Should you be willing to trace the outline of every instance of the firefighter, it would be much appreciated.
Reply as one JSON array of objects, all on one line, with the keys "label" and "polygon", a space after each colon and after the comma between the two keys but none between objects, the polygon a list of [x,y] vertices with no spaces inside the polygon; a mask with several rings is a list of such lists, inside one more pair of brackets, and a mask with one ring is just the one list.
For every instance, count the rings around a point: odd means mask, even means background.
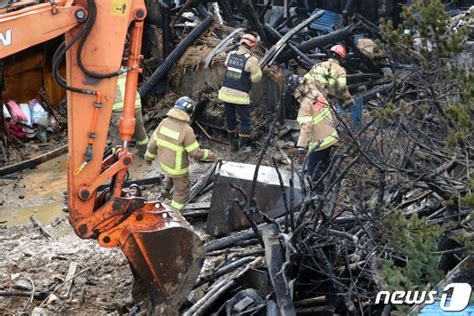
[{"label": "firefighter", "polygon": [[[231,151],[237,151],[246,152],[250,151],[249,142],[251,128],[250,107],[249,109],[250,100],[249,93],[253,83],[261,81],[262,76],[262,72],[259,66],[257,58],[251,55],[251,51],[256,47],[257,39],[252,34],[246,34],[241,37],[238,50],[229,53],[225,62],[226,70],[223,85],[220,90],[218,95],[218,99],[224,102],[225,110],[226,126],[231,147]],[[237,115],[240,121],[240,128],[237,134]]]},{"label": "firefighter", "polygon": [[313,66],[312,69],[303,77],[309,81],[314,81],[319,87],[322,93],[330,100],[335,100],[340,105],[344,107],[352,103],[352,97],[347,88],[347,75],[345,69],[340,65],[346,58],[347,53],[345,47],[342,45],[333,45],[329,51],[329,59]]},{"label": "firefighter", "polygon": [[298,113],[297,120],[300,126],[300,132],[297,144],[297,151],[300,161],[304,161],[306,153],[308,154],[307,171],[313,181],[317,181],[329,166],[331,149],[338,141],[338,135],[336,130],[332,113],[326,98],[320,90],[319,86],[313,82],[293,74],[289,79],[289,87],[294,91],[293,95],[300,105]]},{"label": "firefighter", "polygon": [[[117,146],[121,144],[119,129],[120,120],[123,112],[125,88],[126,84],[126,73],[119,75],[116,85],[115,95],[110,129],[113,136],[113,150]],[[138,155],[142,158],[145,153],[149,139],[144,126],[141,101],[140,96],[137,91],[135,99],[135,129],[133,138],[135,139],[138,151]]]},{"label": "firefighter", "polygon": [[197,160],[207,160],[205,159],[217,160],[216,154],[207,149],[201,149],[197,141],[193,130],[190,125],[190,116],[194,109],[195,105],[193,100],[187,96],[183,96],[176,101],[174,107],[167,114],[167,118],[160,123],[154,132],[148,145],[145,157],[147,164],[151,164],[157,155],[162,170],[166,175],[170,185],[174,187],[174,192],[170,206],[177,210],[181,210],[187,202],[190,196],[189,162],[188,155]]}]

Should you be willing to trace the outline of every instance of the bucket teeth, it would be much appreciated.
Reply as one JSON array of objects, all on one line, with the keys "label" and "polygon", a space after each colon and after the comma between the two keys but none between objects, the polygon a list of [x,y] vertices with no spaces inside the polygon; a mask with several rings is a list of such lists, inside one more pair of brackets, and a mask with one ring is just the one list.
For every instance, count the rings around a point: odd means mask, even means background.
[{"label": "bucket teeth", "polygon": [[150,296],[151,303],[155,306],[165,304],[168,310],[176,312],[181,304],[186,300],[187,296],[192,289],[203,265],[204,259],[204,249],[201,241],[184,219],[182,223],[175,220],[171,223],[166,222],[161,224],[157,223],[153,226],[161,228],[151,229],[130,230],[128,236],[122,244],[122,249],[129,262],[136,279],[146,287]]}]

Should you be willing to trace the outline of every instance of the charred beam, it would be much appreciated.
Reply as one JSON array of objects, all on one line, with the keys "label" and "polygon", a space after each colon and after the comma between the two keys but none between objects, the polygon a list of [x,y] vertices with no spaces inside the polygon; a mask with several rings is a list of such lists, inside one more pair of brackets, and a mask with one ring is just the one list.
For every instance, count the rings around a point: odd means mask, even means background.
[{"label": "charred beam", "polygon": [[[352,35],[353,35],[359,26],[359,24],[355,23],[336,31],[320,36],[313,38],[302,43],[296,46],[301,52],[306,52],[315,48],[320,47],[324,47],[330,44],[336,43],[343,40]],[[285,52],[279,55],[279,61],[283,60],[288,59],[291,53],[289,52]]]},{"label": "charred beam", "polygon": [[[287,45],[291,51],[292,52],[291,57],[294,58],[297,63],[302,67],[307,70],[311,69],[311,68],[314,63],[314,61],[305,54],[298,49],[295,45],[288,41]],[[266,23],[264,26],[265,30],[274,38],[278,41],[282,38],[282,35],[275,29],[270,25]]]},{"label": "charred beam", "polygon": [[263,27],[259,20],[259,18],[254,8],[251,0],[244,0],[244,7],[245,11],[244,13],[248,20],[252,25],[263,41],[265,43],[268,45],[272,45],[271,44],[266,35],[263,29]]},{"label": "charred beam", "polygon": [[281,316],[292,315],[296,315],[294,307],[291,293],[285,272],[285,250],[280,241],[278,226],[272,223],[264,226],[262,230],[262,235],[265,246],[265,260],[274,292],[279,311]]},{"label": "charred beam", "polygon": [[68,146],[64,144],[64,146],[42,155],[35,158],[31,159],[12,165],[0,168],[0,176],[4,176],[13,173],[27,169],[31,169],[43,163],[58,157],[68,152]]},{"label": "charred beam", "polygon": [[149,94],[157,85],[168,73],[175,62],[179,60],[190,45],[194,43],[196,39],[206,31],[212,24],[214,20],[210,15],[204,20],[185,37],[176,47],[171,53],[152,74],[139,90],[139,93],[142,98]]},{"label": "charred beam", "polygon": [[260,67],[262,68],[278,57],[278,56],[282,51],[287,43],[289,39],[295,35],[315,20],[319,18],[326,12],[322,10],[317,13],[311,16],[296,26],[283,36],[276,44],[272,46],[262,59],[260,63]]}]

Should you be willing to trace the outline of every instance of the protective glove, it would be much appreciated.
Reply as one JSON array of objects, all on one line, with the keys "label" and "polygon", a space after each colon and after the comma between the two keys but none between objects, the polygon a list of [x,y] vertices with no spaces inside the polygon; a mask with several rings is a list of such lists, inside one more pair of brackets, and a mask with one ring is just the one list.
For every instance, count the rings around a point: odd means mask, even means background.
[{"label": "protective glove", "polygon": [[306,148],[302,147],[297,147],[297,155],[299,162],[304,162],[306,153]]},{"label": "protective glove", "polygon": [[209,159],[215,161],[218,159],[217,154],[211,151],[209,153]]}]

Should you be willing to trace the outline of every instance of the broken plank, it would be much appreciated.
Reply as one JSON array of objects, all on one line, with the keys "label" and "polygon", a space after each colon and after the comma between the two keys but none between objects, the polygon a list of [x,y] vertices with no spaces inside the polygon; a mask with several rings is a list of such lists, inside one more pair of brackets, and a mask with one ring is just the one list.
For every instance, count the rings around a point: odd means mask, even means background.
[{"label": "broken plank", "polygon": [[33,216],[35,215],[31,215],[30,218],[31,221],[34,226],[40,230],[43,234],[49,238],[53,238],[53,237],[39,221]]},{"label": "broken plank", "polygon": [[311,16],[296,26],[287,33],[274,45],[270,48],[260,62],[260,68],[264,68],[268,64],[272,62],[282,51],[286,44],[289,39],[315,20],[322,16],[325,12],[324,10],[320,10],[319,12]]},{"label": "broken plank", "polygon": [[244,28],[237,28],[217,45],[209,54],[206,58],[205,61],[204,65],[204,69],[208,69],[214,57],[218,54],[223,51],[232,43],[235,36],[240,32],[244,30]]},{"label": "broken plank", "polygon": [[202,276],[197,280],[195,285],[194,288],[196,288],[206,283],[216,279],[239,268],[240,267],[256,259],[252,256],[248,256],[250,257],[246,257],[238,259],[224,266],[209,274]]},{"label": "broken plank", "polygon": [[[350,36],[352,36],[355,31],[360,25],[355,23],[336,31],[316,37],[310,39],[300,44],[296,45],[297,49],[303,52],[307,52],[317,47],[324,47],[330,44],[333,44],[341,41]],[[279,57],[278,61],[286,60],[289,58],[292,52],[288,52],[282,53]]]},{"label": "broken plank", "polygon": [[179,60],[190,45],[191,45],[212,25],[214,20],[210,15],[205,19],[188,34],[176,47],[170,54],[160,65],[142,86],[139,91],[140,96],[143,98],[149,93],[154,90],[157,85],[168,73],[171,69],[175,62]]},{"label": "broken plank", "polygon": [[223,280],[222,280],[218,283],[213,285],[211,289],[187,311],[182,315],[187,316],[195,315],[201,308],[213,295],[223,288],[225,288],[226,284],[234,285],[232,283],[233,281],[235,285],[235,281],[232,280],[232,277],[230,277]]},{"label": "broken plank", "polygon": [[265,245],[265,260],[270,277],[271,282],[278,307],[279,312],[281,316],[292,315],[296,315],[295,309],[293,304],[292,295],[285,273],[285,250],[280,241],[279,230],[277,225],[273,223],[267,224],[262,228],[262,238]]},{"label": "broken plank", "polygon": [[0,297],[30,297],[32,296],[36,299],[42,299],[46,298],[49,294],[50,293],[45,291],[39,292],[34,292],[36,293],[31,292],[21,291],[12,291],[6,290],[4,291],[0,291]]},{"label": "broken plank", "polygon": [[194,218],[207,216],[209,214],[209,210],[207,209],[198,209],[194,210],[184,210],[182,213],[182,215],[186,218]]},{"label": "broken plank", "polygon": [[64,145],[59,148],[39,156],[19,163],[13,165],[7,166],[0,168],[0,176],[6,175],[27,169],[31,169],[43,163],[58,157],[68,152],[68,146]]},{"label": "broken plank", "polygon": [[[236,244],[238,242],[245,240],[249,240],[255,236],[255,232],[250,228],[233,234],[217,239],[209,241],[205,245],[205,252],[209,252],[226,248]],[[285,217],[280,217],[274,220],[279,224],[284,223]],[[261,224],[257,226],[260,230],[265,224]],[[297,216],[297,214],[294,215]]]},{"label": "broken plank", "polygon": [[58,295],[58,297],[63,298],[68,298],[73,284],[73,277],[76,273],[77,268],[79,263],[72,261],[69,266],[69,268],[66,276],[66,280],[71,280],[66,282],[64,286]]},{"label": "broken plank", "polygon": [[304,299],[297,301],[294,302],[295,307],[299,307],[312,306],[321,305],[326,303],[326,296],[317,296],[319,297],[315,297]]},{"label": "broken plank", "polygon": [[244,0],[243,6],[245,11],[243,12],[246,16],[249,22],[254,28],[257,32],[262,40],[262,41],[268,45],[271,45],[263,29],[263,27],[259,20],[258,15],[256,12],[251,0]]},{"label": "broken plank", "polygon": [[198,202],[196,203],[191,203],[186,205],[184,209],[185,210],[196,210],[209,209],[210,207],[210,202]]}]

